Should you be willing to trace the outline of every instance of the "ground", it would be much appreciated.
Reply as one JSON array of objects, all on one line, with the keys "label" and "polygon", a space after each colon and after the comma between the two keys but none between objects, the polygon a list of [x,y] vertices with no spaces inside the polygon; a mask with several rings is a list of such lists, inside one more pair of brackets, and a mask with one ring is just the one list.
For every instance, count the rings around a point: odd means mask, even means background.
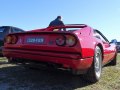
[{"label": "ground", "polygon": [[94,84],[84,81],[81,77],[77,76],[74,76],[68,72],[60,70],[48,69],[41,69],[37,70],[33,69],[27,69],[22,66],[14,64],[11,64],[7,63],[7,59],[5,58],[0,58],[0,90],[120,90],[120,54],[118,55],[117,66],[106,66],[104,67],[102,72],[102,76],[99,82],[98,82]]}]

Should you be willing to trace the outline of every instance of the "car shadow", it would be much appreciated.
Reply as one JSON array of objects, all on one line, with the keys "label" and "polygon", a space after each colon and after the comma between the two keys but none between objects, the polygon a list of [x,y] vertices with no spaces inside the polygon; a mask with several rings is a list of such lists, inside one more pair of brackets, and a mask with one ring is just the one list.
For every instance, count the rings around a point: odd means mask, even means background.
[{"label": "car shadow", "polygon": [[7,88],[10,89],[14,90],[18,89],[17,90],[21,89],[30,90],[59,90],[57,89],[62,90],[73,90],[75,89],[84,87],[93,84],[88,82],[87,82],[84,80],[79,76],[73,76],[70,72],[61,70],[49,69],[43,69],[39,70],[35,69],[36,70],[31,69],[27,69],[22,66],[18,65],[9,66],[8,63],[4,63],[0,65],[6,65],[6,67],[4,67],[0,68],[0,87],[1,87],[7,84]]}]

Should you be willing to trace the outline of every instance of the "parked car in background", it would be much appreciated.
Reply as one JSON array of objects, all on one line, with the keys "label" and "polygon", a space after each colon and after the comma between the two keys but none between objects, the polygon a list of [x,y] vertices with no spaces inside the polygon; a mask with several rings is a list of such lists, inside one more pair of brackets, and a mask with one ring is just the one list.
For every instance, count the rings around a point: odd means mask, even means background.
[{"label": "parked car in background", "polygon": [[83,77],[87,80],[91,82],[96,82],[100,79],[102,70],[102,66],[108,63],[111,65],[116,65],[116,58],[117,54],[116,50],[116,46],[115,44],[111,44],[105,36],[98,30],[94,29],[91,27],[87,25],[83,24],[72,24],[70,25],[50,27],[49,27],[42,29],[35,30],[27,32],[20,33],[10,34],[5,38],[5,42],[3,50],[3,54],[7,57],[9,62],[20,62],[24,64],[25,66],[25,62],[27,65],[29,61],[38,64],[42,64],[48,66],[53,66],[56,68],[63,68],[69,70],[74,74],[76,75],[80,74],[84,74]]},{"label": "parked car in background", "polygon": [[5,36],[11,33],[16,33],[23,32],[25,31],[21,29],[16,27],[10,26],[0,26],[0,56],[2,56],[2,48],[4,44],[4,40]]},{"label": "parked car in background", "polygon": [[117,44],[117,40],[116,39],[112,39],[110,43],[112,43]]},{"label": "parked car in background", "polygon": [[117,45],[117,51],[120,52],[120,42],[117,42],[116,47]]}]

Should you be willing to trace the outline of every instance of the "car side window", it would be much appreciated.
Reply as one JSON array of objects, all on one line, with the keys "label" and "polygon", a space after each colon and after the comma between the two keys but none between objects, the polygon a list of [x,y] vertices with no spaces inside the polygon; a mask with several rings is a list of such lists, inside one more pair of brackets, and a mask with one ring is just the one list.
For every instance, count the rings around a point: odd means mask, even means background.
[{"label": "car side window", "polygon": [[99,39],[101,39],[100,35],[98,35],[100,34],[95,31],[94,32],[94,35],[93,36]]},{"label": "car side window", "polygon": [[104,42],[109,42],[103,34],[96,30],[94,30],[94,36],[99,39],[100,39]]},{"label": "car side window", "polygon": [[103,38],[100,34],[101,40],[104,42],[108,42]]}]

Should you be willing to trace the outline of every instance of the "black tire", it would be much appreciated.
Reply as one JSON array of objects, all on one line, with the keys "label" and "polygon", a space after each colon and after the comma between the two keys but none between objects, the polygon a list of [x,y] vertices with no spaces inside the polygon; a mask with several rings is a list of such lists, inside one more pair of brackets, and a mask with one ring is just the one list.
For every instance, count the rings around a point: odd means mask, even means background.
[{"label": "black tire", "polygon": [[8,63],[15,63],[18,64],[16,63],[21,62],[19,59],[10,57],[11,58],[6,58],[8,59]]},{"label": "black tire", "polygon": [[12,58],[6,58],[8,59],[8,63],[14,63],[14,59]]},{"label": "black tire", "polygon": [[97,46],[96,45],[94,56],[93,63],[91,67],[86,74],[85,77],[86,80],[91,82],[94,83],[98,81],[100,79],[102,70],[102,54],[101,49]]},{"label": "black tire", "polygon": [[109,65],[114,66],[117,64],[117,54],[115,54],[114,58],[113,58],[109,64]]}]

